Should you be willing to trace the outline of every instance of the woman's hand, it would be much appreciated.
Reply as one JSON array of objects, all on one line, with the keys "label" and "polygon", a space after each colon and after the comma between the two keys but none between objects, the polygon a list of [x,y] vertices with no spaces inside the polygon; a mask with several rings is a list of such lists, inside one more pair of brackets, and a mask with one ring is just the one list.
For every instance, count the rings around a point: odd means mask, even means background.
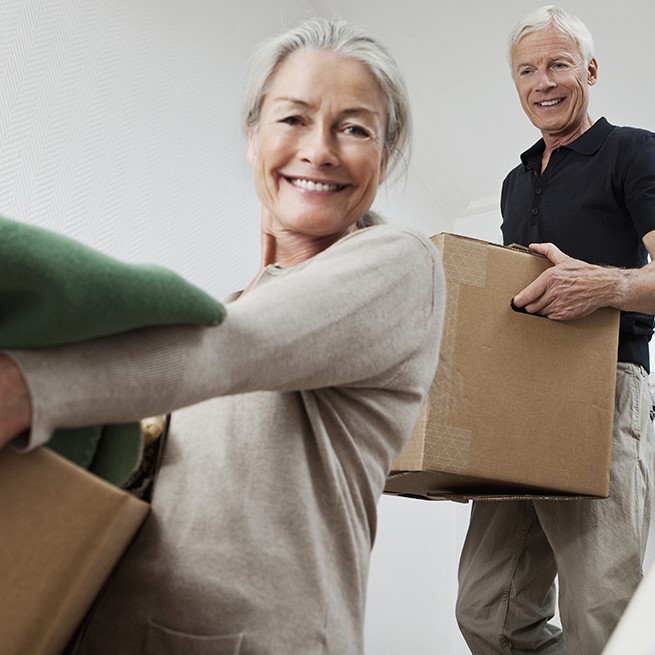
[{"label": "woman's hand", "polygon": [[11,440],[29,428],[31,421],[31,401],[29,391],[25,381],[17,365],[7,355],[0,355],[0,448],[4,447]]}]

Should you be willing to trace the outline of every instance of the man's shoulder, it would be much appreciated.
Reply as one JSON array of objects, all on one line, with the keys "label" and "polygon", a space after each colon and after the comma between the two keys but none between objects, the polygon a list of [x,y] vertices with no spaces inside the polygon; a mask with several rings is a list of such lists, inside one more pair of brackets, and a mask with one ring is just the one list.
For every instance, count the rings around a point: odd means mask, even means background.
[{"label": "man's shoulder", "polygon": [[612,125],[612,129],[608,137],[610,139],[619,141],[623,143],[632,143],[644,141],[652,141],[655,146],[655,133],[644,128],[620,125]]},{"label": "man's shoulder", "polygon": [[600,162],[613,162],[614,169],[629,170],[646,167],[651,171],[655,165],[655,133],[643,128],[628,126],[611,126],[611,130],[604,140],[600,150],[601,155]]}]

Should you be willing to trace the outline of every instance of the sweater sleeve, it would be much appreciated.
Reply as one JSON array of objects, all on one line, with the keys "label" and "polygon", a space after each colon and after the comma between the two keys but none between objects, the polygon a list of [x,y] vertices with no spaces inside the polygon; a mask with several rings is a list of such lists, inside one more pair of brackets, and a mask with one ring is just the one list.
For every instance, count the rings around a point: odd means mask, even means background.
[{"label": "sweater sleeve", "polygon": [[55,428],[128,421],[193,404],[216,396],[260,390],[292,391],[333,386],[387,386],[399,374],[405,361],[428,339],[439,340],[439,332],[428,334],[441,324],[433,316],[443,310],[445,290],[439,253],[429,240],[406,229],[385,225],[356,232],[299,266],[277,272],[240,299],[227,305],[227,317],[220,327],[164,327],[139,329],[129,333],[70,346],[38,350],[9,352],[24,373],[32,396],[33,418],[31,433],[23,446],[28,450],[47,441]]}]

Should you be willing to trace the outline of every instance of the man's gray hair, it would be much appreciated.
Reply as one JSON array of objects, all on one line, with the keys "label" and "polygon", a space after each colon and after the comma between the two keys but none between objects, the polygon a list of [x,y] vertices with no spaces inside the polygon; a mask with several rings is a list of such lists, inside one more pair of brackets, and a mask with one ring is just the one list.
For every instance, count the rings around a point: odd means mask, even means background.
[{"label": "man's gray hair", "polygon": [[578,46],[586,67],[594,56],[594,48],[592,35],[584,23],[575,16],[553,5],[549,5],[540,8],[529,14],[515,25],[508,38],[508,59],[511,65],[513,48],[520,39],[528,34],[536,32],[553,25],[557,30],[573,39]]},{"label": "man's gray hair", "polygon": [[274,74],[291,53],[303,49],[328,50],[344,57],[358,61],[366,65],[379,83],[387,101],[387,121],[384,145],[388,172],[400,161],[406,164],[411,138],[411,116],[408,98],[404,82],[394,58],[383,44],[362,29],[341,20],[332,21],[321,18],[314,18],[305,21],[296,27],[265,42],[256,50],[250,62],[242,113],[242,126],[247,135],[255,129],[260,119],[262,105]]}]

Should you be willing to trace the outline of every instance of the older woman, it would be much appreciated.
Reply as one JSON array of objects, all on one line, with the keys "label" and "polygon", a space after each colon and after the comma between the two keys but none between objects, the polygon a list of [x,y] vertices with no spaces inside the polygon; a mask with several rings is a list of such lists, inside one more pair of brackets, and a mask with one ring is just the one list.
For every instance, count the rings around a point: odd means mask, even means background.
[{"label": "older woman", "polygon": [[391,56],[376,40],[346,23],[312,20],[265,44],[256,56],[244,113],[250,159],[262,208],[262,268],[244,293],[227,305],[227,318],[219,328],[151,328],[64,348],[10,353],[2,359],[0,444],[31,426],[28,449],[45,442],[54,428],[132,420],[145,415],[186,407],[175,414],[150,518],[110,580],[76,652],[113,655],[314,653],[344,655],[362,653],[364,606],[370,551],[376,530],[376,507],[389,467],[407,439],[436,369],[445,296],[439,257],[429,241],[407,229],[376,223],[369,209],[382,179],[401,156],[408,140],[409,114],[403,85]]}]

